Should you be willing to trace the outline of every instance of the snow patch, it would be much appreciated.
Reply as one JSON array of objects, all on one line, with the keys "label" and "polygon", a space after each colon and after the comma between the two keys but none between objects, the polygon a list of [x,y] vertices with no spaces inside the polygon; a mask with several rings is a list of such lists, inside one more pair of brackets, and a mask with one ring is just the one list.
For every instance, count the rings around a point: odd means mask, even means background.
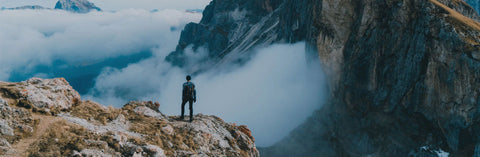
[{"label": "snow patch", "polygon": [[436,153],[438,153],[436,154],[440,157],[448,157],[449,155],[449,153],[444,151],[441,149],[433,151]]},{"label": "snow patch", "polygon": [[433,150],[428,146],[423,146],[419,148],[422,150],[436,153],[438,156],[439,157],[448,157],[449,155],[449,153],[445,151],[440,148],[437,150]]}]

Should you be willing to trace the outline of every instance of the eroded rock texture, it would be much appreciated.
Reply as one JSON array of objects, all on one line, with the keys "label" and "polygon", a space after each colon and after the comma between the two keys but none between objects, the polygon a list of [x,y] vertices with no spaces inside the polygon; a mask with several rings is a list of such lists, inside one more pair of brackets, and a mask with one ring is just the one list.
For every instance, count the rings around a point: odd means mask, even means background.
[{"label": "eroded rock texture", "polygon": [[15,83],[0,82],[0,156],[128,156],[155,156],[159,157],[172,156],[247,156],[258,157],[259,153],[255,145],[251,132],[246,126],[226,123],[218,117],[199,114],[195,115],[192,123],[182,120],[177,116],[168,116],[161,113],[158,109],[161,104],[150,102],[131,102],[120,108],[106,107],[91,101],[81,101],[79,95],[63,78],[53,79],[46,79],[32,78],[27,81]]},{"label": "eroded rock texture", "polygon": [[[365,0],[283,0],[241,1],[214,0],[205,10],[203,20],[198,24],[189,24],[185,28],[176,51],[166,59],[193,72],[244,61],[252,47],[269,45],[273,43],[291,43],[304,40],[307,44],[307,53],[312,54],[311,58],[319,58],[329,79],[330,101],[320,110],[314,113],[310,119],[296,129],[287,138],[273,146],[264,150],[262,156],[408,156],[429,156],[444,151],[456,156],[471,156],[476,152],[480,152],[479,142],[480,68],[480,27],[478,14],[466,2],[455,0],[387,0],[383,1]],[[182,55],[190,46],[194,49],[204,46],[209,52],[210,57],[199,63],[188,63],[189,59]]]}]

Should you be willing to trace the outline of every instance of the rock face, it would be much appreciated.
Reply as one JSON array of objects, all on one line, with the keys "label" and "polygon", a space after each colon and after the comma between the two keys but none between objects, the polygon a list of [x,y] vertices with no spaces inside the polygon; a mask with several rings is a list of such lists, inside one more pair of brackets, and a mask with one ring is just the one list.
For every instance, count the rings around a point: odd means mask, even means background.
[{"label": "rock face", "polygon": [[60,9],[72,12],[81,13],[86,13],[92,11],[92,10],[101,11],[101,9],[97,7],[92,3],[86,0],[60,0],[56,3],[55,8],[56,9]]},{"label": "rock face", "polygon": [[[166,60],[171,62],[175,65],[185,68],[193,72],[210,68],[215,66],[221,62],[243,62],[245,59],[242,54],[254,47],[258,45],[268,45],[274,42],[287,38],[283,35],[279,35],[278,31],[281,24],[279,21],[280,15],[271,13],[281,4],[275,1],[263,0],[247,0],[239,2],[234,0],[216,1],[214,0],[206,7],[203,13],[203,17],[199,24],[193,23],[187,24],[181,34],[180,40],[176,50],[167,56]],[[191,63],[185,53],[187,46],[190,46],[195,51],[203,47],[208,51],[208,56],[199,62]]]},{"label": "rock face", "polygon": [[[282,141],[262,151],[262,156],[310,156],[314,155],[331,156],[435,156],[441,151],[456,156],[471,156],[480,151],[480,125],[479,120],[480,90],[480,27],[478,14],[464,1],[437,0],[387,0],[383,1],[363,0],[323,0],[319,1],[307,0],[280,0],[242,1],[214,0],[205,9],[203,18],[199,24],[190,24],[185,27],[176,50],[165,59],[190,71],[200,71],[217,66],[237,63],[245,58],[252,47],[268,45],[272,43],[288,43],[305,40],[307,44],[307,52],[312,54],[311,58],[319,58],[329,79],[330,101]],[[184,52],[191,46],[194,50],[204,46],[209,52],[209,58],[199,63],[188,63],[189,59]],[[199,66],[206,69],[194,69]]]},{"label": "rock face", "polygon": [[194,116],[194,121],[190,123],[186,121],[178,120],[179,116],[167,116],[158,111],[160,104],[151,102],[131,102],[119,109],[111,107],[105,107],[92,101],[81,101],[79,96],[63,78],[55,79],[45,79],[34,78],[20,83],[12,83],[0,82],[0,156],[6,155],[39,156],[175,156],[260,156],[250,131],[246,126],[226,123],[218,117],[199,114]]}]

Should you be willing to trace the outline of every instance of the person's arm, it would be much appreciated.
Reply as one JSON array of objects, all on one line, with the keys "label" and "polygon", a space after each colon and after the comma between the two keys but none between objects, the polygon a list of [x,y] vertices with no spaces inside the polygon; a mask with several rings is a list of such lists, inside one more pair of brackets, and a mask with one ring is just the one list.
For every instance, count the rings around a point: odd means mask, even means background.
[{"label": "person's arm", "polygon": [[182,84],[182,101],[185,97],[185,94],[184,96],[185,92],[185,84]]},{"label": "person's arm", "polygon": [[193,93],[194,91],[193,95],[194,93],[194,102],[196,102],[196,91],[194,83],[193,86],[193,90],[194,88]]}]

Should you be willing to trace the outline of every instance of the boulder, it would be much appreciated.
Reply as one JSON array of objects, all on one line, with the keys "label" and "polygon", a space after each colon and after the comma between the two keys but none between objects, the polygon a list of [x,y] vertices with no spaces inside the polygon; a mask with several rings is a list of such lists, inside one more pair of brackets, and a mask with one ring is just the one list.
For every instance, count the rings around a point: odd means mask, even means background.
[{"label": "boulder", "polygon": [[48,79],[34,78],[29,79],[29,80],[19,83],[17,87],[19,88],[20,92],[20,100],[24,100],[23,102],[25,106],[29,107],[33,107],[35,110],[48,113],[53,112],[57,113],[61,110],[67,110],[71,108],[74,104],[78,102],[81,98],[78,92],[74,90],[64,78]]}]

